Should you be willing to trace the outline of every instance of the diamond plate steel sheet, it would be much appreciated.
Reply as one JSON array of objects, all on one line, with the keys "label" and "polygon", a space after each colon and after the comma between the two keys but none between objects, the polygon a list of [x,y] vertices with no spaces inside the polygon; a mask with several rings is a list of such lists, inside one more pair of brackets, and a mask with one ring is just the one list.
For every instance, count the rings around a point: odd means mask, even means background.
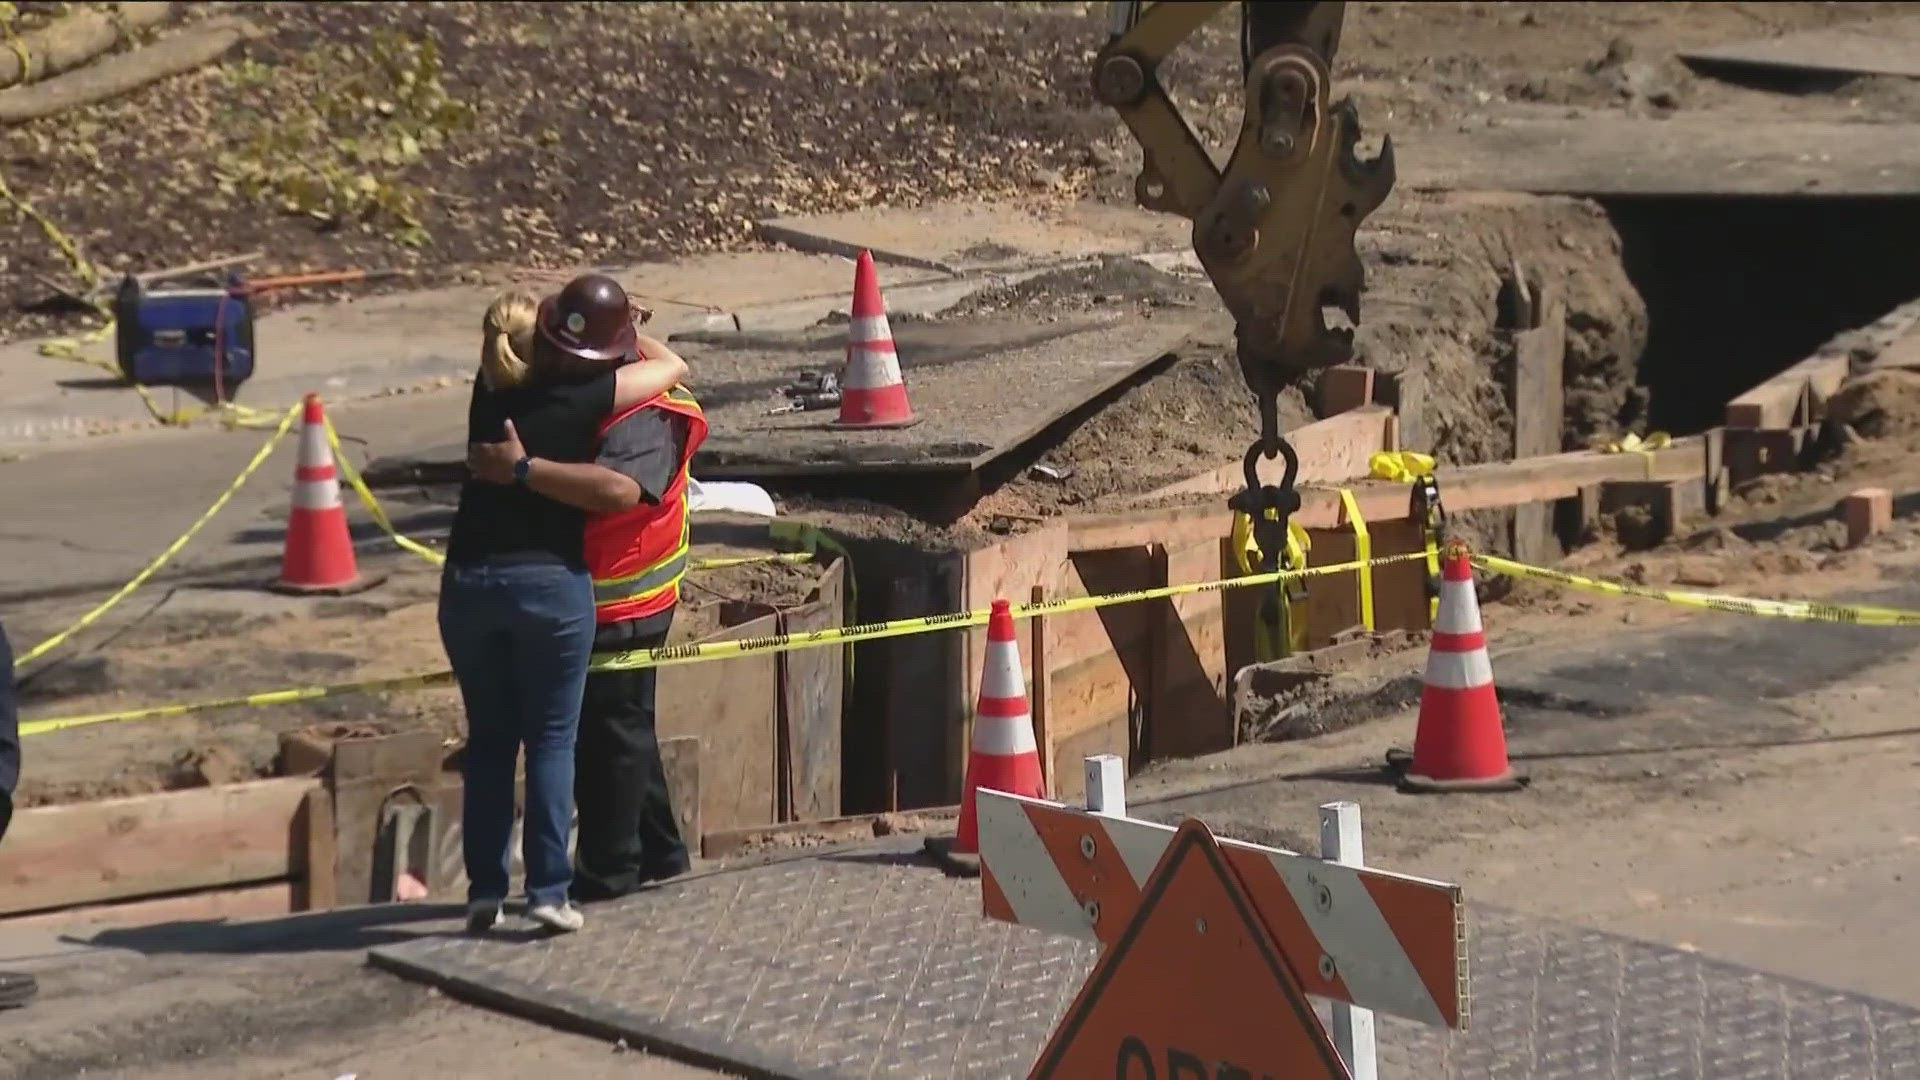
[{"label": "diamond plate steel sheet", "polygon": [[[591,910],[587,930],[564,938],[436,938],[373,950],[375,964],[503,1009],[760,1077],[984,1080],[1023,1077],[1093,964],[1095,946],[983,919],[977,882],[952,880],[916,862],[906,849],[888,847],[712,873]],[[1379,1024],[1381,1076],[1398,1080],[1611,1078],[1615,1080],[1869,1080],[1920,1076],[1920,1011],[1710,961],[1696,955],[1477,906],[1471,910],[1472,1029],[1457,1034],[1382,1017]]]}]

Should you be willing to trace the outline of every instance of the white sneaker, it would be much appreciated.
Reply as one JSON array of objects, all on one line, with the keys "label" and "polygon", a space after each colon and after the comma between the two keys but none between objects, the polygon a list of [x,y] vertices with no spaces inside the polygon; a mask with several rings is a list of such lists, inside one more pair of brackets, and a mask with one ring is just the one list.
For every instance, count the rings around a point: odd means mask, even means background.
[{"label": "white sneaker", "polygon": [[490,931],[497,925],[501,915],[502,905],[496,901],[473,901],[468,903],[466,929],[469,934],[478,934]]},{"label": "white sneaker", "polygon": [[584,924],[584,918],[580,910],[567,903],[558,905],[546,904],[531,907],[526,914],[529,919],[556,932],[572,932],[580,930]]}]

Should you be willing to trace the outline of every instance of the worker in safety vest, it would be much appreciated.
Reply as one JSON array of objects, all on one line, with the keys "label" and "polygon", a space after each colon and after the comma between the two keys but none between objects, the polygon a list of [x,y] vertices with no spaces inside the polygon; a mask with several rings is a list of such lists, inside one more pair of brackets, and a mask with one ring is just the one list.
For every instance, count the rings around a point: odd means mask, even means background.
[{"label": "worker in safety vest", "polygon": [[[588,512],[582,553],[593,580],[597,624],[593,650],[596,657],[665,644],[689,555],[689,463],[707,435],[707,422],[692,393],[680,386],[610,417],[600,426],[594,461],[543,491],[549,497]],[[587,679],[576,739],[574,793],[579,824],[571,896],[578,901],[609,899],[688,870],[690,859],[674,815],[655,728],[655,668],[591,673]],[[634,331],[629,322],[645,323],[651,314],[631,304],[620,284],[603,274],[579,276],[542,305],[536,330],[545,345],[587,362],[606,356],[609,349],[634,349],[647,355],[671,354],[667,347]],[[525,456],[511,427],[504,442],[470,446],[470,461],[496,472]]]},{"label": "worker in safety vest", "polygon": [[[689,465],[709,431],[704,415],[692,393],[681,386],[612,418],[603,427],[597,463],[637,480],[641,498],[628,509],[589,518],[584,551],[593,579],[598,624],[594,648],[597,656],[665,645],[690,557]],[[579,824],[573,894],[580,901],[609,899],[687,871],[691,862],[673,810],[655,725],[656,667],[590,673],[583,703],[577,746],[575,790]]]}]

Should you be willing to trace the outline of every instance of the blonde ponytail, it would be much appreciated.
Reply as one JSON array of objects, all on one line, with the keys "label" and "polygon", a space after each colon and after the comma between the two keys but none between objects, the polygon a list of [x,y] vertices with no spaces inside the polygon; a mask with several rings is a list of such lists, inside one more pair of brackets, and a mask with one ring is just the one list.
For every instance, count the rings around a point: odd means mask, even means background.
[{"label": "blonde ponytail", "polygon": [[531,295],[517,290],[500,294],[491,304],[483,320],[483,340],[481,354],[481,374],[490,389],[501,390],[519,385],[526,380],[529,370],[527,359],[531,354],[539,302]]}]

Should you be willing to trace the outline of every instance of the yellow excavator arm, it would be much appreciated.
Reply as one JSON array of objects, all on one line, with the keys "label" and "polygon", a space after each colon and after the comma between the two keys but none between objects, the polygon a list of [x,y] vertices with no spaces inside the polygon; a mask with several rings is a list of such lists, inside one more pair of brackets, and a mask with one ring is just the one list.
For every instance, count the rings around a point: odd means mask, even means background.
[{"label": "yellow excavator arm", "polygon": [[[1112,2],[1109,41],[1094,60],[1093,86],[1099,100],[1117,111],[1143,148],[1135,198],[1147,209],[1178,214],[1192,221],[1194,251],[1236,323],[1237,358],[1260,413],[1261,435],[1246,457],[1247,489],[1235,503],[1253,518],[1264,562],[1271,564],[1284,545],[1287,517],[1298,508],[1297,458],[1277,427],[1277,395],[1299,374],[1342,363],[1351,356],[1352,330],[1327,324],[1329,309],[1357,324],[1364,275],[1354,244],[1359,223],[1383,203],[1395,179],[1390,141],[1373,160],[1358,159],[1359,119],[1349,101],[1331,101],[1331,64],[1338,46],[1346,6],[1340,2],[1241,2],[1242,58],[1246,84],[1244,122],[1224,168],[1218,167],[1175,107],[1157,77],[1159,64],[1228,2]],[[1259,458],[1285,457],[1285,477],[1277,487],[1261,485],[1255,467]]]}]

